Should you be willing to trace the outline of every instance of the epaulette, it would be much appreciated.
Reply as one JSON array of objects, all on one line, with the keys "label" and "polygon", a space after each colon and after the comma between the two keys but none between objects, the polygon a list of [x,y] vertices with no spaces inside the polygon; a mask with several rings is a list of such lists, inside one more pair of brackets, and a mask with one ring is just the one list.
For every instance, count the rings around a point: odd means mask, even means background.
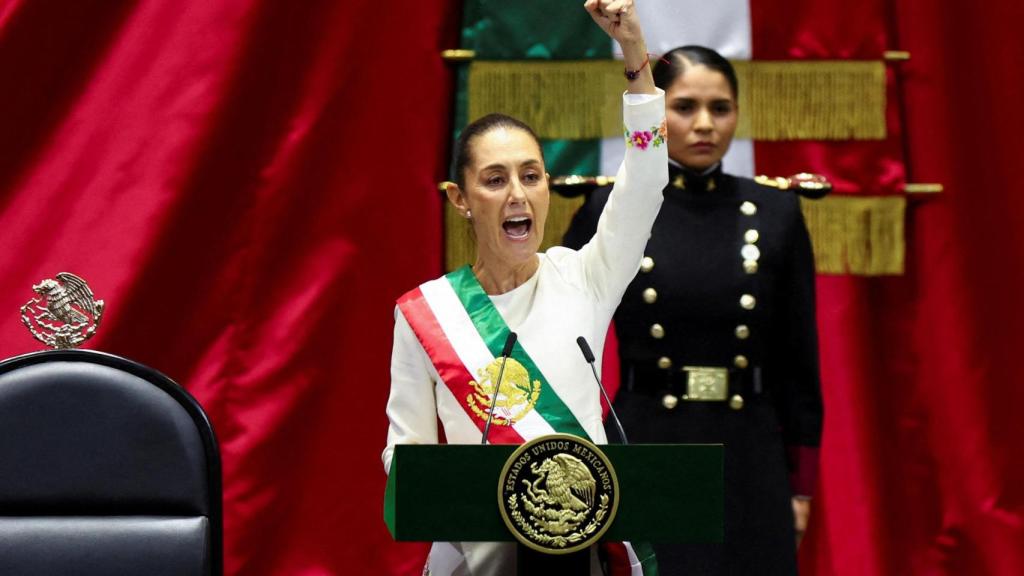
[{"label": "epaulette", "polygon": [[792,190],[802,196],[813,199],[820,199],[832,191],[832,184],[823,176],[818,174],[804,173],[800,173],[787,177],[770,177],[762,175],[754,177],[755,183],[768,187],[784,190]]}]

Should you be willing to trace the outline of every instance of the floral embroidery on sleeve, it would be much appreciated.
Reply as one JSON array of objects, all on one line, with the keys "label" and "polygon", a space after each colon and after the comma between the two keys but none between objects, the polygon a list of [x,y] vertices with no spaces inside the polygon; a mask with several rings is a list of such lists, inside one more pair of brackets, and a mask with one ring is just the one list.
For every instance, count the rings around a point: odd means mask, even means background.
[{"label": "floral embroidery on sleeve", "polygon": [[659,147],[665,142],[667,131],[666,121],[664,118],[660,124],[647,130],[637,130],[630,133],[629,128],[625,128],[624,135],[627,147],[631,147],[635,146],[641,150],[646,150],[648,146]]}]

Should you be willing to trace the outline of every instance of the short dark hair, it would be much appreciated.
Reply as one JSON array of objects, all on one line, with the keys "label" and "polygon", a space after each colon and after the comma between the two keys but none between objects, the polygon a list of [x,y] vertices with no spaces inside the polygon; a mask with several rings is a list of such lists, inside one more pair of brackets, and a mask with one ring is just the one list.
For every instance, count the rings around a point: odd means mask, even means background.
[{"label": "short dark hair", "polygon": [[653,70],[653,75],[656,86],[665,90],[681,75],[685,72],[687,63],[694,65],[702,65],[720,73],[725,77],[730,86],[734,100],[738,98],[738,82],[735,70],[731,63],[716,51],[707,47],[696,45],[686,45],[672,50],[663,55],[656,64]]},{"label": "short dark hair", "polygon": [[451,178],[459,186],[460,190],[464,190],[465,179],[464,172],[472,160],[471,150],[472,142],[475,138],[497,128],[513,128],[521,130],[530,135],[537,145],[541,152],[541,158],[543,162],[543,148],[535,132],[525,123],[513,117],[498,113],[491,113],[476,120],[465,127],[461,132],[455,144],[451,169]]}]

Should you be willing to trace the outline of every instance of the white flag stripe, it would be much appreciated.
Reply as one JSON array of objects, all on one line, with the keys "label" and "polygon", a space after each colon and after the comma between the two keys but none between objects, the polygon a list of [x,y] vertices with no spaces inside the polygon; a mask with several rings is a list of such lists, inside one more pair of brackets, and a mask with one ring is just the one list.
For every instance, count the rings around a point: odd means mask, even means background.
[{"label": "white flag stripe", "polygon": [[448,340],[466,369],[474,377],[479,369],[485,367],[495,359],[481,338],[468,314],[447,279],[442,277],[421,285],[421,290],[428,305],[433,312]]},{"label": "white flag stripe", "polygon": [[722,160],[723,168],[727,173],[739,176],[752,177],[755,175],[755,167],[754,144],[753,140],[747,139],[735,139]]},{"label": "white flag stripe", "polygon": [[[421,291],[447,337],[451,346],[467,371],[474,377],[495,359],[481,337],[450,283],[446,278],[440,278],[421,285]],[[531,410],[518,421],[513,423],[513,427],[520,436],[527,440],[541,435],[554,433],[552,426],[535,410]],[[472,419],[467,412],[467,418]]]},{"label": "white flag stripe", "polygon": [[625,150],[625,141],[623,136],[617,136],[602,139],[600,143],[600,160],[599,175],[613,176],[617,173],[618,169],[624,158]]},{"label": "white flag stripe", "polygon": [[[637,4],[637,11],[643,27],[648,50],[659,55],[681,45],[696,44],[711,47],[729,59],[750,60],[752,52],[749,0],[645,0]],[[616,44],[615,53],[618,58],[621,54],[621,50]]]}]

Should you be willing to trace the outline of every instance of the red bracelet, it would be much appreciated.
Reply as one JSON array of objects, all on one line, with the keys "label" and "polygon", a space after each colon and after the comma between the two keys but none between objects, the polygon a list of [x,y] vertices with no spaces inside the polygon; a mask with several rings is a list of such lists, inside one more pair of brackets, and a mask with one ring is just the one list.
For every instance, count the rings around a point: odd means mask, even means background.
[{"label": "red bracelet", "polygon": [[634,70],[624,69],[624,74],[627,80],[632,81],[636,80],[643,69],[649,62],[650,56],[651,55],[647,54],[644,61],[638,69]]}]

